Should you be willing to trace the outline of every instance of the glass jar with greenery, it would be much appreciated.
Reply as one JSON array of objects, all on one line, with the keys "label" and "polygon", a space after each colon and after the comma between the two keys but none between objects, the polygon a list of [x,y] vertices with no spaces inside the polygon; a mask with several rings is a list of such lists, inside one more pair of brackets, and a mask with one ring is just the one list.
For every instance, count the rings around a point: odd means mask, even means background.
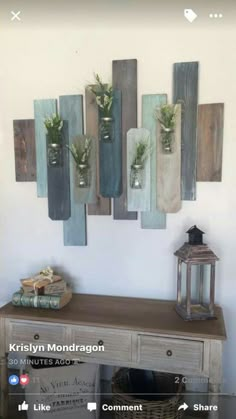
[{"label": "glass jar with greenery", "polygon": [[78,188],[89,188],[91,183],[91,170],[90,165],[91,143],[91,139],[87,137],[86,137],[84,141],[81,141],[77,144],[72,144],[69,148],[76,165],[76,184]]},{"label": "glass jar with greenery", "polygon": [[105,142],[109,142],[113,141],[114,135],[114,129],[112,112],[113,96],[113,89],[111,85],[104,84],[98,74],[95,74],[95,78],[96,82],[95,86],[89,86],[90,91],[94,93],[96,98],[96,102],[98,106],[99,114],[99,134],[100,140]]},{"label": "glass jar with greenery", "polygon": [[158,120],[160,123],[160,136],[162,147],[162,152],[168,154],[173,153],[174,149],[175,130],[176,118],[176,113],[177,109],[176,105],[170,105],[169,104],[161,106],[158,115]]},{"label": "glass jar with greenery", "polygon": [[48,166],[52,167],[56,167],[61,166],[63,162],[62,145],[62,135],[63,121],[58,114],[53,114],[52,117],[49,117],[45,119],[44,124],[46,128],[47,132],[46,136],[47,142],[47,158]]},{"label": "glass jar with greenery", "polygon": [[144,188],[145,184],[145,163],[147,159],[150,149],[149,151],[149,146],[147,140],[143,139],[141,139],[136,145],[135,151],[133,159],[131,166],[130,175],[130,187],[133,189],[140,189]]}]

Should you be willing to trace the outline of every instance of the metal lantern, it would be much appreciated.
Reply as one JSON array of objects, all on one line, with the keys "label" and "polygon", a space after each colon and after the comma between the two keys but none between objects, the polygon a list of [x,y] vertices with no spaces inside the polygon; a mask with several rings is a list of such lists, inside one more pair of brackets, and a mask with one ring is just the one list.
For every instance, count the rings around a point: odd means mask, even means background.
[{"label": "metal lantern", "polygon": [[176,312],[185,320],[202,320],[215,318],[214,313],[215,276],[215,263],[219,259],[207,245],[202,242],[204,232],[199,229],[195,226],[192,226],[187,232],[189,235],[189,242],[187,242],[178,250],[174,254],[178,259],[177,288],[177,297]]}]

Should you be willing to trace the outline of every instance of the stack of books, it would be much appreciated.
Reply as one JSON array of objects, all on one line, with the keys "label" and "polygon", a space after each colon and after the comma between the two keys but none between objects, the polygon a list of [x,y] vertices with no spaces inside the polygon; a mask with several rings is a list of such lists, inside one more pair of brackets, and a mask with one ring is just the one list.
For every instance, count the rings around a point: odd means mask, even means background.
[{"label": "stack of books", "polygon": [[21,282],[21,289],[13,294],[12,299],[12,304],[15,306],[19,306],[40,308],[49,309],[59,309],[65,306],[70,301],[72,297],[72,293],[71,289],[65,280],[61,276],[53,274],[52,268],[47,268],[35,276],[30,278],[22,279]]}]

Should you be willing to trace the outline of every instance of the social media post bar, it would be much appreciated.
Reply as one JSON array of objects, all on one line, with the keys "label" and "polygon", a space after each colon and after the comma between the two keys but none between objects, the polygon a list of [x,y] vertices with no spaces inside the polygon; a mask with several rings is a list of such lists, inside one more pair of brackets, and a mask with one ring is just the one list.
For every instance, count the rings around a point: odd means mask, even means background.
[{"label": "social media post bar", "polygon": [[[20,8],[16,1],[11,7],[6,0],[1,6],[3,19],[3,25],[10,24],[15,27],[28,26],[39,27],[51,25],[56,26],[68,22],[73,26],[79,23],[81,27],[92,26],[96,23],[97,27],[106,25],[110,27],[112,17],[112,27],[128,25],[128,23],[130,27],[142,24],[143,28],[157,24],[166,27],[173,25],[173,22],[176,26],[183,26],[188,23],[199,26],[203,25],[224,24],[224,20],[229,24],[234,24],[236,16],[236,3],[231,0],[221,1],[193,0],[187,3],[183,0],[168,2],[164,2],[160,0],[136,0],[134,6],[134,2],[122,2],[122,4],[116,0],[101,0],[97,2],[93,0],[67,0],[67,2],[61,2],[60,8],[55,9],[52,4],[46,0],[42,0],[39,4],[30,0],[25,0]],[[102,19],[97,19],[98,15],[102,16]],[[93,13],[90,12],[92,5]]]}]

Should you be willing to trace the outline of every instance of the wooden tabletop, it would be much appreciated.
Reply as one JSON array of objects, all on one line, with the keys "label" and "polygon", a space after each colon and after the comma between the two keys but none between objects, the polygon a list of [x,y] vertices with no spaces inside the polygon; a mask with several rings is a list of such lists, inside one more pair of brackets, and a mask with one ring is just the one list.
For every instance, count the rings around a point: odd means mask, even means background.
[{"label": "wooden tabletop", "polygon": [[217,319],[198,321],[184,321],[174,310],[175,302],[171,301],[148,299],[120,297],[80,294],[73,294],[73,298],[69,304],[60,310],[52,310],[21,307],[16,307],[9,303],[0,308],[0,317],[26,320],[39,321],[55,322],[63,324],[71,324],[103,327],[144,332],[159,334],[179,335],[199,338],[226,340],[226,334],[223,315],[221,307],[216,306],[216,315]]}]

